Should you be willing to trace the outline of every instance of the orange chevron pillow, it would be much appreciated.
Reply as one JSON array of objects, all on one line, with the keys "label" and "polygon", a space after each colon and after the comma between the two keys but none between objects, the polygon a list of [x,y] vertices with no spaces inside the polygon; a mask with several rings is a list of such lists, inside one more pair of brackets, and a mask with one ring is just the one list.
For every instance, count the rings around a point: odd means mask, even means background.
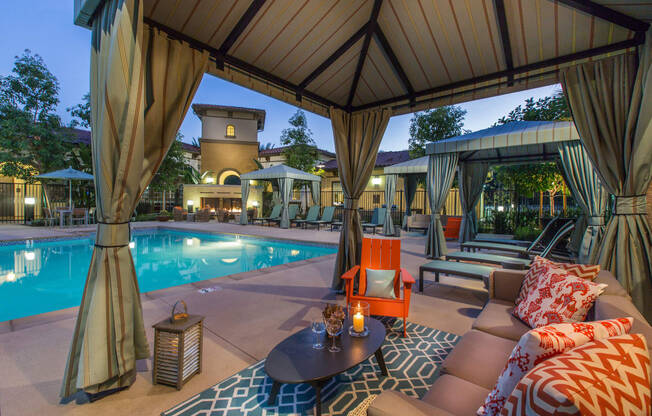
[{"label": "orange chevron pillow", "polygon": [[535,414],[543,416],[551,415],[608,415],[649,416],[652,411],[652,402],[650,388],[650,358],[645,337],[639,334],[629,334],[590,342],[544,361],[528,373],[516,387],[501,411],[501,415],[516,415]]},{"label": "orange chevron pillow", "polygon": [[518,304],[525,299],[530,291],[537,286],[537,282],[539,278],[546,269],[546,266],[552,266],[553,268],[565,270],[569,275],[593,281],[597,276],[600,271],[600,265],[591,265],[567,263],[557,263],[536,255],[531,264],[529,269],[524,277],[519,294],[514,304]]}]

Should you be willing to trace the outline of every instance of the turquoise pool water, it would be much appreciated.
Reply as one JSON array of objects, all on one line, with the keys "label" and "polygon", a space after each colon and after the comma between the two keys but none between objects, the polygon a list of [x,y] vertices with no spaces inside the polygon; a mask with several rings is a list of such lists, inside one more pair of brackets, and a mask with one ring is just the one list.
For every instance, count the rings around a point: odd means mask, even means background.
[{"label": "turquoise pool water", "polygon": [[[302,260],[334,253],[335,248],[233,235],[180,232],[171,229],[134,233],[132,249],[141,293],[188,283]],[[92,253],[94,240],[92,236],[87,238],[24,243],[15,245],[0,246],[0,322],[66,308],[79,305]]]}]

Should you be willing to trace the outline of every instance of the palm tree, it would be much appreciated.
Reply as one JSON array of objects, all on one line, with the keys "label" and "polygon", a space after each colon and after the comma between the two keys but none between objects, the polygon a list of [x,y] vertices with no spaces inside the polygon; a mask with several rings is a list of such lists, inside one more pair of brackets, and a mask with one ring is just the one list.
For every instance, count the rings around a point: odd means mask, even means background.
[{"label": "palm tree", "polygon": [[275,148],[276,145],[273,143],[269,142],[264,144],[262,142],[259,146],[259,151],[265,150],[269,150]]}]

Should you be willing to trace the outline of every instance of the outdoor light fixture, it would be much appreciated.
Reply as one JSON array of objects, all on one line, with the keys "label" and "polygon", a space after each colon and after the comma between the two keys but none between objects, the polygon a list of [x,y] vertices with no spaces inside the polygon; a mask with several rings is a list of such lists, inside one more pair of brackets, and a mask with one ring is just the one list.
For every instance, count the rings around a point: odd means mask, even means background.
[{"label": "outdoor light fixture", "polygon": [[258,201],[253,201],[252,204],[253,207],[258,207],[259,203],[258,205]]},{"label": "outdoor light fixture", "polygon": [[187,209],[188,213],[192,213],[193,211],[194,201],[192,200],[188,200],[187,203]]},{"label": "outdoor light fixture", "polygon": [[498,212],[503,212],[504,210],[504,206],[498,206],[497,209]]},{"label": "outdoor light fixture", "polygon": [[372,185],[377,186],[381,184],[381,178],[379,177],[373,177],[371,181],[372,183]]},{"label": "outdoor light fixture", "polygon": [[27,205],[35,205],[36,202],[34,197],[27,197],[24,199],[24,203]]},{"label": "outdoor light fixture", "polygon": [[30,251],[31,252],[25,252],[24,255],[26,260],[31,261],[35,259],[35,253]]},{"label": "outdoor light fixture", "polygon": [[212,177],[206,177],[205,183],[206,182],[208,184],[214,183],[215,181],[216,180]]},{"label": "outdoor light fixture", "polygon": [[35,205],[36,201],[34,197],[25,197],[24,200],[24,204],[25,204],[23,208],[24,213],[23,218],[24,216],[24,223],[31,223],[34,219],[34,215]]}]

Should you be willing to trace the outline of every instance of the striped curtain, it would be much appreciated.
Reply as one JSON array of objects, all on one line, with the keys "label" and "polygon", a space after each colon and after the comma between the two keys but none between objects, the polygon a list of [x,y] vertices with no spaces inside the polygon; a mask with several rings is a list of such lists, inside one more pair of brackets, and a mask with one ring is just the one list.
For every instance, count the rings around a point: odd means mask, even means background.
[{"label": "striped curtain", "polygon": [[456,170],[458,166],[459,153],[443,153],[441,154],[430,154],[429,159],[426,181],[428,201],[431,210],[430,221],[427,233],[425,252],[426,257],[431,258],[440,258],[447,254],[447,248],[440,213],[445,203],[454,179]]},{"label": "striped curtain", "polygon": [[174,139],[207,66],[208,55],[142,26],[142,2],[138,0],[106,0],[93,22],[91,58],[91,113],[92,145],[98,224],[95,246],[78,315],[61,391],[61,397],[68,397],[81,389],[92,394],[118,389],[132,384],[136,377],[135,361],[149,356],[149,348],[145,332],[136,273],[129,247],[130,233],[129,220],[138,201],[156,172]]}]

